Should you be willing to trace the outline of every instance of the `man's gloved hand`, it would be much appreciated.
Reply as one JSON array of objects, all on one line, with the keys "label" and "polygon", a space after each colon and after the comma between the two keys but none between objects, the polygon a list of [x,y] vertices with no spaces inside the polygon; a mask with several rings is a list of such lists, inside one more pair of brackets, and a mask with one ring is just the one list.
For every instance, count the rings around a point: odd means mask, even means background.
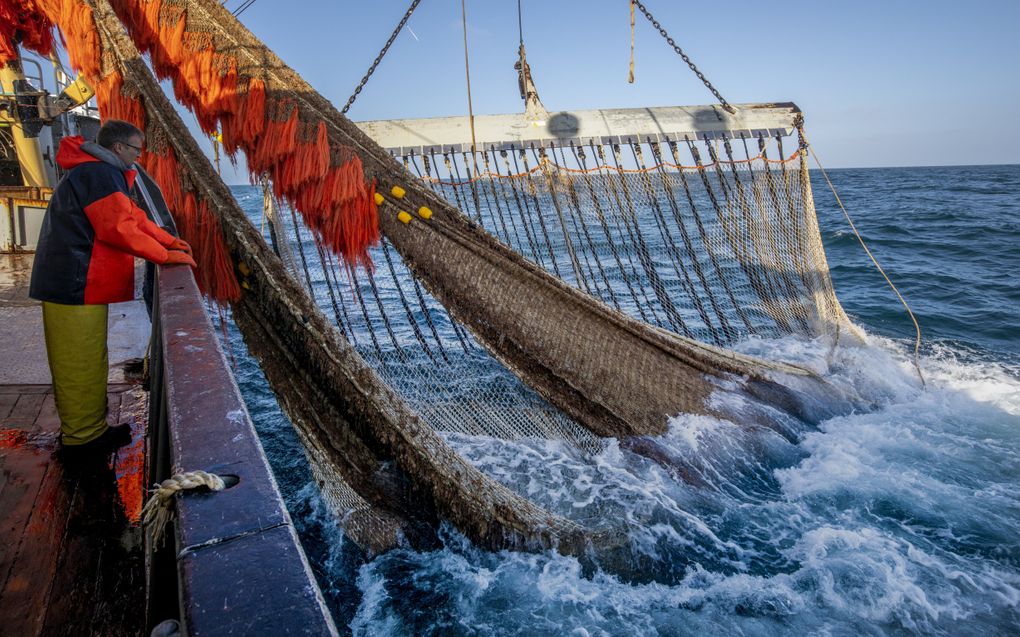
[{"label": "man's gloved hand", "polygon": [[183,240],[179,238],[175,238],[174,242],[168,246],[165,247],[169,250],[176,250],[184,252],[189,255],[193,255],[193,250],[189,244]]},{"label": "man's gloved hand", "polygon": [[165,265],[186,264],[194,268],[197,267],[196,263],[190,254],[179,250],[171,249],[167,251],[167,259],[162,263]]}]

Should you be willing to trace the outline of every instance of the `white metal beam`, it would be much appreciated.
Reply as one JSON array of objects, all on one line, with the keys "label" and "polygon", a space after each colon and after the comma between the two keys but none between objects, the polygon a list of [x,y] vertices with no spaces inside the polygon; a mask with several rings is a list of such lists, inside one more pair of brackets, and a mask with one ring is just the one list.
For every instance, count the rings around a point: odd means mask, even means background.
[{"label": "white metal beam", "polygon": [[[480,115],[474,118],[477,148],[501,150],[526,147],[553,142],[557,145],[599,143],[678,139],[711,139],[748,137],[790,135],[800,112],[794,103],[735,104],[736,112],[732,115],[717,105],[563,111],[550,114],[547,120],[531,120],[523,114]],[[440,152],[460,152],[471,148],[471,132],[468,116],[396,120],[380,120],[357,122],[360,128],[382,146],[398,154]]]}]

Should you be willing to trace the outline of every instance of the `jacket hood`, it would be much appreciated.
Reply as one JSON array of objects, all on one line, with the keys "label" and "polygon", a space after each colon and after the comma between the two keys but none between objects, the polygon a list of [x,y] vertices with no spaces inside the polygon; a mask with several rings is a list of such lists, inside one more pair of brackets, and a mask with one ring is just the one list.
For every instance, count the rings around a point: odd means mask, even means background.
[{"label": "jacket hood", "polygon": [[99,161],[110,164],[122,171],[126,171],[130,169],[115,153],[93,142],[86,142],[82,136],[73,136],[62,139],[56,156],[56,161],[63,169],[68,170],[85,163],[95,161]]}]

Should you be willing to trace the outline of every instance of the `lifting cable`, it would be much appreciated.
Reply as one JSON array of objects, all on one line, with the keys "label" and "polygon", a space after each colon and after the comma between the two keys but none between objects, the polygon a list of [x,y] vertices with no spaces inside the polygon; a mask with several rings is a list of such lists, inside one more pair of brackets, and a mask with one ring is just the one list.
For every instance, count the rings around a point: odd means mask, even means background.
[{"label": "lifting cable", "polygon": [[413,0],[411,4],[375,59],[367,71],[341,111],[342,114],[346,114],[381,61],[412,14],[419,4],[421,0]]},{"label": "lifting cable", "polygon": [[522,48],[524,44],[523,39],[522,12],[521,1],[522,0],[518,0],[517,3],[518,13],[519,35],[519,44]]},{"label": "lifting cable", "polygon": [[652,15],[640,0],[632,0],[632,7],[634,4],[659,32],[660,34],[718,100],[724,109],[732,114],[736,112],[736,109],[730,105],[704,75],[695,65],[687,54],[678,46],[674,40],[661,25]]},{"label": "lifting cable", "polygon": [[257,0],[244,0],[240,6],[232,12],[233,16],[237,17],[251,6]]},{"label": "lifting cable", "polygon": [[474,162],[475,174],[478,175],[476,138],[473,113],[470,81],[469,62],[468,35],[467,29],[465,0],[461,0],[462,10],[463,39],[464,43],[466,84],[469,116],[469,120],[471,135],[471,149]]},{"label": "lifting cable", "polygon": [[834,196],[837,203],[844,215],[858,241],[867,255],[878,270],[906,310],[915,328],[915,342],[913,356],[913,364],[921,382],[922,388],[926,388],[926,383],[919,364],[919,351],[922,337],[919,323],[907,302],[890,279],[862,238],[824,168],[821,163],[817,153],[807,140],[801,128],[799,133],[804,141],[805,148],[809,150],[826,182]]},{"label": "lifting cable", "polygon": [[631,38],[630,47],[630,55],[629,66],[628,83],[634,84],[635,80],[634,67],[635,69],[635,5],[634,0],[630,0],[630,34]]}]

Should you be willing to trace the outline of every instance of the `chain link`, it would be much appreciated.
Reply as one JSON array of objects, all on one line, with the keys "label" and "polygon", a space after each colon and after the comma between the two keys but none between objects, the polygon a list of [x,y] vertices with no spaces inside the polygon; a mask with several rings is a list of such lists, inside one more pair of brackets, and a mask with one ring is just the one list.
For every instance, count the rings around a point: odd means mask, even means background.
[{"label": "chain link", "polygon": [[348,100],[341,112],[346,114],[374,72],[384,56],[419,4],[421,0],[413,0],[403,17],[360,82]]},{"label": "chain link", "polygon": [[[640,0],[633,0],[634,4],[651,23],[652,25],[710,91],[724,108],[731,113],[736,113],[735,108],[730,105],[668,33],[652,15]],[[421,0],[413,0],[403,17],[348,100],[341,112],[346,114],[389,49],[419,4]]]},{"label": "chain link", "polygon": [[651,14],[640,0],[632,0],[646,18],[650,21],[653,26],[703,83],[712,93],[723,107],[726,110],[731,113],[735,113],[736,109],[729,104],[696,66],[685,52],[678,46],[674,40]]}]

